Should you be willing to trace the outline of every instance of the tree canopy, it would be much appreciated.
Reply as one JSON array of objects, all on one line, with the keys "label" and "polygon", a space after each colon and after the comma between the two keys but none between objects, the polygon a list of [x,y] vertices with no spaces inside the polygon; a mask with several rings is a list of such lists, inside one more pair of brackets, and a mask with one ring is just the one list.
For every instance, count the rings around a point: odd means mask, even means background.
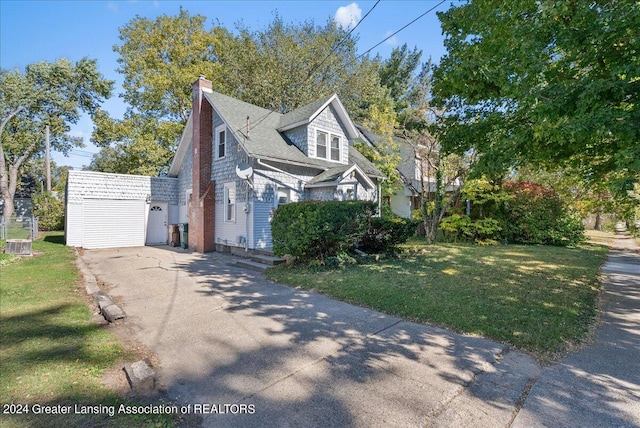
[{"label": "tree canopy", "polygon": [[125,119],[115,120],[105,113],[98,115],[92,141],[106,150],[95,159],[90,168],[116,172],[144,174],[156,174],[166,170],[191,109],[191,85],[201,74],[212,81],[214,90],[275,111],[286,112],[334,92],[338,93],[354,118],[371,117],[370,106],[378,104],[384,106],[388,100],[378,75],[379,61],[357,57],[355,38],[330,20],[323,26],[310,22],[287,24],[278,16],[264,29],[253,31],[239,25],[235,34],[220,26],[207,27],[205,17],[181,10],[177,16],[161,15],[153,21],[138,16],[119,30],[121,43],[113,48],[120,55],[118,71],[125,76],[123,99],[129,104]]},{"label": "tree canopy", "polygon": [[640,1],[610,0],[546,2],[523,0],[508,2],[497,0],[468,0],[438,14],[442,24],[447,52],[434,72],[435,101],[446,108],[447,114],[442,116],[438,127],[440,140],[445,150],[462,153],[472,149],[478,153],[478,172],[500,174],[515,165],[573,166],[594,180],[615,170],[637,180],[640,169],[640,60]]},{"label": "tree canopy", "polygon": [[70,124],[77,123],[83,111],[95,116],[102,101],[110,96],[114,82],[105,79],[98,70],[96,60],[84,58],[75,63],[65,59],[59,59],[53,63],[41,62],[28,65],[23,73],[21,70],[0,70],[0,190],[4,204],[4,216],[13,214],[13,199],[25,162],[43,152],[45,147],[44,128],[49,125],[51,147],[64,153],[75,147],[82,146],[81,139],[69,137]]}]

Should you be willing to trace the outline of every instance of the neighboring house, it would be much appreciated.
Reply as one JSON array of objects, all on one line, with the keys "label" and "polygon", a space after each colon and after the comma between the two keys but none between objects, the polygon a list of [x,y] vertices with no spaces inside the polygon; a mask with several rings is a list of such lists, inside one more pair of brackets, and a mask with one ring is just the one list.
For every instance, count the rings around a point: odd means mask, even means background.
[{"label": "neighboring house", "polygon": [[270,221],[278,205],[305,200],[341,200],[356,199],[380,202],[380,181],[386,177],[352,146],[360,134],[339,99],[335,94],[288,113],[281,114],[214,92],[209,81],[201,77],[193,86],[193,109],[185,128],[167,177],[163,178],[71,171],[67,187],[67,212],[66,227],[67,245],[93,248],[142,245],[169,242],[167,224],[188,223],[188,246],[198,252],[241,250],[270,250],[272,246]]},{"label": "neighboring house", "polygon": [[[32,216],[32,209],[33,205],[32,200],[32,195],[36,192],[37,184],[34,178],[30,177],[23,177],[19,186],[14,195],[14,214],[18,219],[29,218]],[[4,200],[0,199],[0,216],[2,216],[4,212]]]},{"label": "neighboring house", "polygon": [[[400,159],[397,168],[401,181],[395,188],[393,194],[386,197],[393,213],[401,217],[412,218],[412,212],[420,208],[420,203],[422,194],[436,193],[436,186],[435,171],[430,166],[428,160],[428,147],[409,141],[403,137],[394,136],[393,141],[399,151]],[[360,135],[360,139],[370,146],[379,147],[381,137],[375,134],[363,126],[357,125]],[[445,192],[450,192],[460,187],[460,182],[457,178],[453,183],[448,184],[445,188]],[[437,152],[430,155],[437,157]]]},{"label": "neighboring house", "polygon": [[345,200],[352,199],[380,201],[380,182],[385,176],[353,147],[353,140],[359,137],[359,133],[339,99],[335,94],[285,114],[280,114],[212,91],[211,82],[201,77],[193,86],[193,108],[169,172],[169,177],[177,177],[179,182],[179,222],[189,222],[189,246],[201,252],[239,247],[246,249],[270,249],[272,245],[270,222],[274,211],[279,205],[305,200]]}]

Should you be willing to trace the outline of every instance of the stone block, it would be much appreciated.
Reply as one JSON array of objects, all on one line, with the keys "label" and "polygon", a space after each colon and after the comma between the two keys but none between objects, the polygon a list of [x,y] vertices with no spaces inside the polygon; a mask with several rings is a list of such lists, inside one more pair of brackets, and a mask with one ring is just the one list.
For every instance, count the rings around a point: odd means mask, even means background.
[{"label": "stone block", "polygon": [[102,308],[101,311],[104,317],[110,322],[114,322],[117,320],[125,318],[125,314],[119,306],[112,304],[112,305]]},{"label": "stone block", "polygon": [[153,392],[155,389],[155,372],[150,365],[150,364],[143,360],[132,363],[125,363],[123,370],[124,370],[128,381],[132,390],[136,392],[149,393]]},{"label": "stone block", "polygon": [[94,295],[94,300],[95,302],[98,306],[101,311],[106,307],[113,305],[115,303],[107,294],[102,291],[97,291]]}]

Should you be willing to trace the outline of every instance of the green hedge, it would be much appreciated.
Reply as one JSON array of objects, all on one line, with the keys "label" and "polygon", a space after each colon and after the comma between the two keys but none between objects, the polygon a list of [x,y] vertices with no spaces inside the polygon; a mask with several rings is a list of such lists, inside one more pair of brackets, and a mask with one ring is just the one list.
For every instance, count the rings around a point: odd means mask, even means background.
[{"label": "green hedge", "polygon": [[315,260],[324,262],[325,258],[350,253],[356,247],[363,251],[370,253],[392,251],[395,245],[404,242],[415,233],[416,221],[375,217],[377,205],[371,202],[357,201],[306,201],[281,206],[276,210],[271,225],[274,255],[291,255],[304,262]]},{"label": "green hedge", "polygon": [[279,256],[290,255],[304,261],[316,259],[321,260],[328,256],[334,256],[341,252],[351,249],[360,236],[363,223],[375,212],[376,207],[374,203],[359,201],[306,201],[280,206],[275,212],[272,220],[271,227],[273,242],[273,253]]},{"label": "green hedge", "polygon": [[34,215],[38,218],[38,227],[40,231],[59,231],[64,230],[65,211],[64,202],[50,193],[46,192],[39,192],[32,195],[33,211]]},{"label": "green hedge", "polygon": [[367,223],[363,229],[363,233],[357,243],[357,247],[364,252],[369,253],[392,252],[396,247],[396,245],[406,242],[408,238],[415,235],[417,228],[420,223],[419,221],[395,217],[391,218],[387,217],[370,217]]}]

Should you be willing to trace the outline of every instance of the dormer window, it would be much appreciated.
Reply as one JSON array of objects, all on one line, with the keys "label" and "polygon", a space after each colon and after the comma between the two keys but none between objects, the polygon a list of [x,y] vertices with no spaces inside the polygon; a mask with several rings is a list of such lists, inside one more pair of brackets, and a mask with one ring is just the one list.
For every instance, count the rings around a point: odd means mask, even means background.
[{"label": "dormer window", "polygon": [[316,144],[316,157],[319,158],[339,162],[341,155],[341,137],[321,131],[317,131]]},{"label": "dormer window", "polygon": [[332,134],[331,141],[331,160],[336,161],[340,161],[340,138],[337,136],[333,136]]},{"label": "dormer window", "polygon": [[316,155],[319,159],[320,158],[326,159],[327,155],[327,133],[326,133],[319,131],[317,133],[317,138]]}]

